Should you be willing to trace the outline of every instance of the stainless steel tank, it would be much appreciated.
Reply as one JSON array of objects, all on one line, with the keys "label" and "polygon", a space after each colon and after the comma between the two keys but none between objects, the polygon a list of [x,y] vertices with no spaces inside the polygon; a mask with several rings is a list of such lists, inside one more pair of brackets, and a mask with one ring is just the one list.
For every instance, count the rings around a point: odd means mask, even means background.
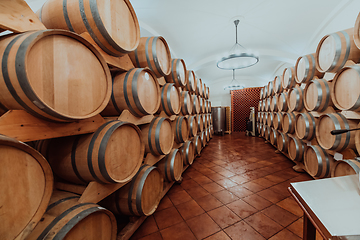
[{"label": "stainless steel tank", "polygon": [[211,110],[212,110],[211,114],[212,114],[213,123],[214,133],[216,134],[220,134],[224,135],[224,134],[226,130],[226,111],[225,107],[212,107]]}]

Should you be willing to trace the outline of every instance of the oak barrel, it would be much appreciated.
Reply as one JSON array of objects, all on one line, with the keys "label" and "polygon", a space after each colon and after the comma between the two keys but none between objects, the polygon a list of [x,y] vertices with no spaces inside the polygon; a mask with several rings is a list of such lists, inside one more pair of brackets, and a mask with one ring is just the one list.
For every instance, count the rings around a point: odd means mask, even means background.
[{"label": "oak barrel", "polygon": [[347,119],[340,113],[331,113],[327,114],[324,114],[320,116],[318,120],[318,124],[316,127],[316,137],[320,146],[325,149],[330,150],[334,150],[339,152],[347,148],[355,149],[355,137],[356,131],[350,131],[343,134],[333,135],[332,136],[330,132],[333,130],[348,129],[352,129],[357,127],[358,120],[353,120]]},{"label": "oak barrel", "polygon": [[332,169],[331,173],[331,177],[337,177],[351,175],[360,174],[360,162],[357,160],[350,159],[348,160],[342,160],[336,161]]},{"label": "oak barrel", "polygon": [[140,167],[144,154],[144,145],[140,130],[137,126],[131,123],[114,120],[104,124],[93,133],[89,134],[59,138],[39,142],[37,149],[47,158],[55,174],[63,179],[73,183],[84,184],[92,181],[96,181],[102,183],[124,183],[130,180],[136,173]]},{"label": "oak barrel", "polygon": [[284,112],[288,111],[288,93],[286,92],[281,93],[278,97],[277,106],[278,106],[278,110]]},{"label": "oak barrel", "polygon": [[197,116],[196,114],[196,119],[198,132],[202,132],[204,128],[203,119],[202,114],[198,114]]},{"label": "oak barrel", "polygon": [[283,152],[287,152],[288,148],[289,137],[288,136],[286,133],[279,131],[278,130],[277,141],[277,146],[278,150]]},{"label": "oak barrel", "polygon": [[269,96],[269,97],[265,99],[265,111],[270,111],[270,107],[271,99],[272,96]]},{"label": "oak barrel", "polygon": [[307,112],[305,113],[300,113],[296,116],[295,123],[295,131],[298,138],[301,139],[308,140],[308,141],[312,140],[315,136],[317,121],[317,120],[311,113]]},{"label": "oak barrel", "polygon": [[185,63],[183,59],[172,59],[171,62],[171,69],[170,74],[165,77],[166,81],[169,83],[174,83],[176,87],[182,87],[186,85],[187,83],[186,73],[187,73],[186,67]]},{"label": "oak barrel", "polygon": [[1,154],[0,161],[1,166],[0,171],[0,233],[1,239],[25,239],[28,234],[32,231],[35,226],[41,219],[46,210],[48,204],[53,190],[53,175],[49,164],[41,154],[29,146],[12,138],[0,134],[0,150]]},{"label": "oak barrel", "polygon": [[288,113],[284,113],[282,123],[282,128],[285,133],[291,133],[289,134],[295,133],[296,116],[297,114],[296,114],[292,112]]},{"label": "oak barrel", "polygon": [[273,120],[274,114],[270,112],[267,114],[267,126],[272,127],[273,127]]},{"label": "oak barrel", "polygon": [[278,145],[277,144],[277,138],[278,134],[277,130],[273,129],[275,128],[270,128],[270,133],[269,137],[270,143],[274,146]]},{"label": "oak barrel", "polygon": [[329,177],[331,172],[332,171],[330,171],[335,162],[335,161],[332,156],[327,153],[321,146],[317,145],[308,145],[305,151],[304,158],[304,164],[307,171],[310,175],[314,177],[319,178]]},{"label": "oak barrel", "polygon": [[295,72],[295,67],[287,67],[289,68],[285,68],[283,73],[282,84],[284,89],[291,89],[296,85]]},{"label": "oak barrel", "polygon": [[200,133],[199,133],[201,141],[202,148],[204,148],[205,147],[207,142],[206,138],[205,129]]},{"label": "oak barrel", "polygon": [[182,115],[191,115],[193,110],[193,106],[192,97],[188,91],[182,91],[180,94],[180,99],[181,111]]},{"label": "oak barrel", "polygon": [[187,140],[179,150],[181,152],[183,160],[184,165],[191,165],[193,163],[194,159],[194,144],[193,142],[189,140],[188,142]]},{"label": "oak barrel", "polygon": [[291,160],[301,162],[303,159],[303,157],[305,150],[306,145],[301,140],[296,137],[289,135],[288,152],[289,156]]},{"label": "oak barrel", "polygon": [[188,120],[189,132],[189,136],[192,137],[196,136],[196,135],[198,131],[198,126],[197,122],[196,115],[191,115],[193,116],[188,116]]},{"label": "oak barrel", "polygon": [[88,32],[92,38],[100,48],[108,54],[114,56],[121,56],[133,51],[138,47],[140,39],[140,29],[137,17],[133,8],[129,0],[120,0],[116,1],[106,0],[98,0],[94,1],[90,0],[66,0],[62,1],[52,0],[47,0],[38,12],[39,18],[48,29],[62,29],[71,31],[79,34]]},{"label": "oak barrel", "polygon": [[282,112],[277,112],[273,114],[273,125],[275,129],[280,130],[282,129],[282,121],[284,113]]},{"label": "oak barrel", "polygon": [[304,105],[307,111],[316,111],[321,112],[325,110],[330,106],[333,106],[332,100],[330,95],[332,90],[332,81],[330,82],[324,79],[314,79],[309,82],[306,86],[304,90]]},{"label": "oak barrel", "polygon": [[264,87],[261,87],[260,92],[260,99],[261,101],[264,97]]},{"label": "oak barrel", "polygon": [[140,168],[139,170],[130,182],[99,203],[111,211],[116,215],[144,216],[148,216],[154,213],[158,206],[160,201],[163,190],[164,181],[163,177],[158,168],[144,164]]},{"label": "oak barrel", "polygon": [[268,97],[273,96],[274,92],[274,86],[273,81],[269,81],[268,85],[267,86],[267,91]]},{"label": "oak barrel", "polygon": [[297,83],[306,83],[312,80],[316,77],[321,78],[325,75],[316,69],[315,53],[312,54],[310,54],[299,57],[296,62],[295,67],[295,79]]},{"label": "oak barrel", "polygon": [[157,163],[157,166],[166,181],[170,182],[175,181],[180,181],[183,170],[183,159],[181,153],[178,149],[172,149],[170,153]]},{"label": "oak barrel", "polygon": [[197,83],[195,92],[196,94],[197,95],[201,97],[203,96],[203,84],[201,78],[197,78],[196,83]]},{"label": "oak barrel", "polygon": [[268,125],[267,124],[268,115],[271,113],[267,112],[263,112],[262,124],[263,123],[264,125]]},{"label": "oak barrel", "polygon": [[199,135],[196,135],[192,140],[192,141],[194,145],[194,151],[196,156],[200,156],[200,155],[202,148],[202,144],[201,139]]},{"label": "oak barrel", "polygon": [[350,60],[356,63],[360,61],[360,49],[357,48],[353,39],[354,35],[353,27],[345,30],[326,35],[321,39],[317,47],[316,54],[316,65],[317,69],[321,72],[331,72],[335,73],[345,66],[346,62]]},{"label": "oak barrel", "polygon": [[183,88],[189,92],[190,93],[195,93],[196,87],[197,85],[196,78],[195,74],[193,70],[189,70],[186,72],[186,76],[187,82]]},{"label": "oak barrel", "polygon": [[205,99],[201,97],[199,102],[200,104],[200,113],[205,113]]},{"label": "oak barrel", "polygon": [[282,81],[283,76],[282,75],[280,76],[276,76],[274,80],[274,93],[276,94],[280,94],[283,90],[283,79]]},{"label": "oak barrel", "polygon": [[172,120],[172,125],[174,136],[175,142],[179,143],[183,143],[188,140],[189,132],[189,128],[188,119],[182,116],[177,116],[173,122]]},{"label": "oak barrel", "polygon": [[166,114],[170,116],[179,114],[181,109],[180,98],[180,93],[178,88],[172,83],[166,83],[161,89],[161,102],[160,107],[158,112],[163,110]]},{"label": "oak barrel", "polygon": [[147,67],[151,69],[155,74],[159,78],[170,74],[171,68],[171,56],[169,48],[167,43],[165,39],[160,36],[155,37],[144,37],[140,38],[139,46],[137,47],[135,51],[129,53],[129,57],[134,65],[139,68],[143,68]]},{"label": "oak barrel", "polygon": [[289,111],[294,111],[301,112],[304,107],[304,89],[300,87],[296,86],[289,91],[288,95],[288,99],[287,104],[288,102],[288,107]]},{"label": "oak barrel", "polygon": [[278,100],[278,95],[276,94],[274,95],[270,98],[270,110],[271,112],[278,111],[278,106],[277,102]]},{"label": "oak barrel", "polygon": [[192,95],[193,114],[199,114],[200,112],[200,98],[199,96],[194,94],[195,95]]},{"label": "oak barrel", "polygon": [[269,140],[268,141],[270,140],[270,136],[271,130],[269,126],[265,126],[264,135],[265,140]]},{"label": "oak barrel", "polygon": [[36,226],[27,239],[29,240],[62,239],[78,239],[101,240],[115,240],[117,235],[117,225],[115,217],[112,212],[94,203],[78,203],[80,195],[61,191],[54,191],[47,209],[40,222]]},{"label": "oak barrel", "polygon": [[160,94],[160,89],[157,78],[151,70],[147,68],[133,68],[127,72],[114,75],[112,79],[112,91],[111,98],[107,106],[101,114],[104,116],[119,116],[125,109],[130,111],[135,116],[140,117],[156,113],[159,108],[161,95]]},{"label": "oak barrel", "polygon": [[154,155],[164,155],[168,154],[171,150],[174,142],[174,136],[170,120],[167,118],[157,117],[152,120],[150,124],[140,125],[141,131],[142,139],[145,144],[145,151]]},{"label": "oak barrel", "polygon": [[22,109],[37,117],[54,121],[67,122],[93,117],[98,114],[106,107],[111,95],[111,77],[109,69],[103,58],[95,48],[84,39],[76,34],[62,30],[41,30],[3,37],[0,41],[0,57],[2,61],[2,68],[0,68],[0,103],[7,109]]},{"label": "oak barrel", "polygon": [[263,88],[263,99],[267,97],[268,97],[267,85],[266,84]]}]

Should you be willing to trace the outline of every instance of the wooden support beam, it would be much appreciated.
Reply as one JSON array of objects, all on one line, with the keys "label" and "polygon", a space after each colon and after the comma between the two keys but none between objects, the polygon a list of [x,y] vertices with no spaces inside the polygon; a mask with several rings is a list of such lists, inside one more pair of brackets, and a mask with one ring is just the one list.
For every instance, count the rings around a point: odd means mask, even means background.
[{"label": "wooden support beam", "polygon": [[148,115],[141,117],[137,117],[132,114],[127,110],[123,110],[121,114],[118,118],[118,120],[123,121],[129,122],[134,124],[137,125],[147,124],[151,122],[154,118],[154,115]]},{"label": "wooden support beam", "polygon": [[164,155],[156,156],[150,153],[148,153],[145,158],[144,160],[144,164],[150,165],[150,166],[154,165],[158,162],[163,158],[166,156]]}]

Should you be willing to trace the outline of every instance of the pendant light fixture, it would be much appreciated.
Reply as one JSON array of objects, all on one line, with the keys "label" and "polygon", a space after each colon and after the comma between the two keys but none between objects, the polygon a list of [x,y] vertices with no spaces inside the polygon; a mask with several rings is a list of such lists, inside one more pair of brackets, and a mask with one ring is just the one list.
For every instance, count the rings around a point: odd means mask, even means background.
[{"label": "pendant light fixture", "polygon": [[242,89],[245,87],[241,85],[240,84],[236,79],[235,76],[235,69],[231,69],[233,70],[233,78],[228,86],[224,87],[224,90],[235,90]]},{"label": "pendant light fixture", "polygon": [[229,54],[221,58],[217,63],[217,67],[221,69],[227,70],[238,69],[246,68],[254,65],[259,62],[259,57],[253,52],[247,49],[240,44],[238,42],[237,31],[237,27],[240,21],[238,19],[234,21],[236,32],[236,41],[233,47],[230,49]]}]

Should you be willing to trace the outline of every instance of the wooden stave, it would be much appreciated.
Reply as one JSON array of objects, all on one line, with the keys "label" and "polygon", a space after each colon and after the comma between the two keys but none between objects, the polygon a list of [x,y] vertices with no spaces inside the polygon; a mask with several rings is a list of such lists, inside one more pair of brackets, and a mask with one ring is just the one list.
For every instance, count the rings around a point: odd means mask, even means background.
[{"label": "wooden stave", "polygon": [[273,127],[273,121],[274,115],[273,117],[274,114],[270,112],[267,114],[267,126],[272,127]]},{"label": "wooden stave", "polygon": [[[189,128],[188,119],[182,116],[177,116],[173,122],[172,123],[173,127],[174,135],[175,142],[180,143],[178,144],[186,142],[188,140],[189,132]],[[185,125],[186,132],[184,134],[184,128],[183,130],[184,125],[182,124],[186,124]]]},{"label": "wooden stave", "polygon": [[277,135],[277,130],[273,129],[275,128],[270,128],[270,133],[269,137],[270,143],[274,146],[278,145],[277,144],[277,137],[278,133]]},{"label": "wooden stave", "polygon": [[278,106],[277,102],[278,96],[277,94],[273,94],[275,95],[271,97],[270,100],[270,110],[271,112],[275,112],[278,111]]},{"label": "wooden stave", "polygon": [[189,130],[189,136],[192,137],[196,136],[198,131],[198,127],[196,119],[196,115],[191,115],[193,116],[188,116]]},{"label": "wooden stave", "polygon": [[287,104],[288,100],[287,101],[288,97],[288,93],[284,92],[282,93],[278,96],[278,100],[277,103],[279,111],[285,112],[288,111],[288,102]]},{"label": "wooden stave", "polygon": [[288,134],[285,133],[281,131],[278,131],[279,135],[278,133],[277,140],[277,148],[281,151],[286,153],[288,149],[288,146],[289,138]]},{"label": "wooden stave", "polygon": [[187,84],[182,88],[185,89],[190,93],[195,93],[196,87],[196,78],[195,74],[193,70],[188,70],[186,73]]},{"label": "wooden stave", "polygon": [[282,122],[283,114],[285,113],[281,112],[276,112],[278,113],[274,113],[273,124],[275,129],[278,130],[282,130]]},{"label": "wooden stave", "polygon": [[[329,106],[333,106],[332,98],[331,96],[332,86],[329,82],[324,79],[314,79],[307,83],[304,90],[304,107],[305,107],[307,111],[316,111],[321,112],[326,110]],[[317,101],[314,108],[313,106],[313,108],[308,105],[310,101],[307,96],[307,92],[311,84],[315,84],[316,87],[318,92],[318,96]]]},{"label": "wooden stave", "polygon": [[[360,173],[360,164],[358,161],[358,160],[349,159],[346,159],[342,160],[336,161],[334,165],[331,170],[331,177],[337,177],[349,175],[358,174]],[[344,172],[339,172],[339,165],[344,165],[342,164],[347,164],[344,166],[347,166],[345,170],[345,174]],[[343,168],[342,171],[344,171]]]},{"label": "wooden stave", "polygon": [[[291,89],[296,86],[295,73],[295,67],[291,67],[289,68],[285,68],[283,72],[282,84],[284,89]],[[290,71],[288,79],[285,79],[285,73],[288,71]]]},{"label": "wooden stave", "polygon": [[[295,118],[295,130],[296,136],[300,139],[309,141],[315,138],[315,136],[317,121],[314,116],[310,113],[306,112],[307,113],[299,113]],[[304,120],[305,124],[305,133],[301,132],[299,128],[299,124],[298,121],[300,121],[300,118]]]},{"label": "wooden stave", "polygon": [[193,105],[191,96],[189,92],[187,91],[182,91],[180,94],[181,114],[182,113],[184,115],[191,115],[193,111]]},{"label": "wooden stave", "polygon": [[180,181],[182,175],[183,169],[183,161],[181,153],[179,150],[175,148],[161,160],[157,163],[157,167],[160,171],[167,182]]},{"label": "wooden stave", "polygon": [[192,99],[193,109],[192,107],[193,111],[193,114],[199,114],[200,112],[200,97],[197,95],[192,95]]},{"label": "wooden stave", "polygon": [[195,92],[196,94],[197,95],[201,97],[203,96],[203,84],[201,78],[197,78],[197,84]]},{"label": "wooden stave", "polygon": [[[295,111],[299,112],[303,110],[304,106],[304,89],[300,87],[295,87],[291,89],[288,94],[288,100],[287,98],[288,107],[289,111]],[[295,106],[292,106],[291,98],[292,94],[295,94],[296,97]]]},{"label": "wooden stave", "polygon": [[269,81],[268,86],[267,84],[267,89],[268,97],[275,95],[274,94],[274,86],[273,81]]},{"label": "wooden stave", "polygon": [[[166,81],[169,83],[174,83],[176,87],[183,87],[187,84],[188,78],[187,80],[186,75],[187,71],[185,63],[183,59],[172,59],[171,62],[171,70],[169,75],[165,76]],[[183,79],[181,79],[181,73],[178,71],[181,69],[180,64],[182,64],[184,70],[183,75]]]},{"label": "wooden stave", "polygon": [[[315,78],[315,77],[322,78],[324,75],[324,73],[319,72],[316,67],[315,53],[311,54],[310,54],[299,57],[296,62],[295,67],[295,78],[296,82],[300,84],[302,83],[306,83]],[[305,71],[308,73],[303,79],[298,79],[298,73],[297,75],[298,69],[298,65],[301,59],[305,59],[304,60],[306,63],[307,67]]]},{"label": "wooden stave", "polygon": [[[294,136],[289,135],[289,139],[288,150],[289,157],[292,161],[296,161],[300,162],[303,160],[303,156],[304,154],[306,145],[299,139],[296,137],[292,137]],[[291,149],[290,149],[292,145],[291,144],[292,140],[295,144],[295,156],[293,155]]]},{"label": "wooden stave", "polygon": [[188,140],[183,145],[179,150],[181,151],[183,157],[184,165],[192,165],[192,164],[194,160],[194,145],[192,141]]},{"label": "wooden stave", "polygon": [[[289,134],[295,133],[295,121],[296,117],[295,113],[291,112],[289,113],[285,113],[283,116],[282,124],[282,128],[285,133],[291,133]],[[288,120],[285,120],[286,119]]]},{"label": "wooden stave", "polygon": [[[312,177],[320,178],[329,177],[331,172],[331,168],[334,162],[334,161],[333,157],[326,152],[321,146],[317,145],[308,145],[305,151],[304,158],[304,164],[307,171]],[[308,151],[312,151],[315,153],[317,162],[318,164],[318,168],[316,172],[313,171],[309,166],[309,161],[314,160],[309,158]]]},{"label": "wooden stave", "polygon": [[270,138],[270,127],[269,126],[265,126],[264,135],[265,140],[267,140],[267,142]]},{"label": "wooden stave", "polygon": [[[178,88],[172,83],[166,83],[161,89],[161,103],[158,112],[160,111],[164,111],[168,116],[174,115],[178,115],[179,114],[181,110],[180,93]],[[175,98],[175,102],[172,101],[173,98]],[[174,93],[177,95],[172,95],[172,93]],[[177,105],[176,101],[177,102],[179,103]]]},{"label": "wooden stave", "polygon": [[276,76],[274,80],[274,93],[277,94],[281,93],[284,89],[282,83],[283,85],[283,79],[282,81],[283,75],[279,75],[281,76]]},{"label": "wooden stave", "polygon": [[192,140],[194,144],[195,154],[197,156],[199,156],[201,152],[202,148],[202,144],[201,139],[199,135],[197,135],[192,139],[194,140]]}]

